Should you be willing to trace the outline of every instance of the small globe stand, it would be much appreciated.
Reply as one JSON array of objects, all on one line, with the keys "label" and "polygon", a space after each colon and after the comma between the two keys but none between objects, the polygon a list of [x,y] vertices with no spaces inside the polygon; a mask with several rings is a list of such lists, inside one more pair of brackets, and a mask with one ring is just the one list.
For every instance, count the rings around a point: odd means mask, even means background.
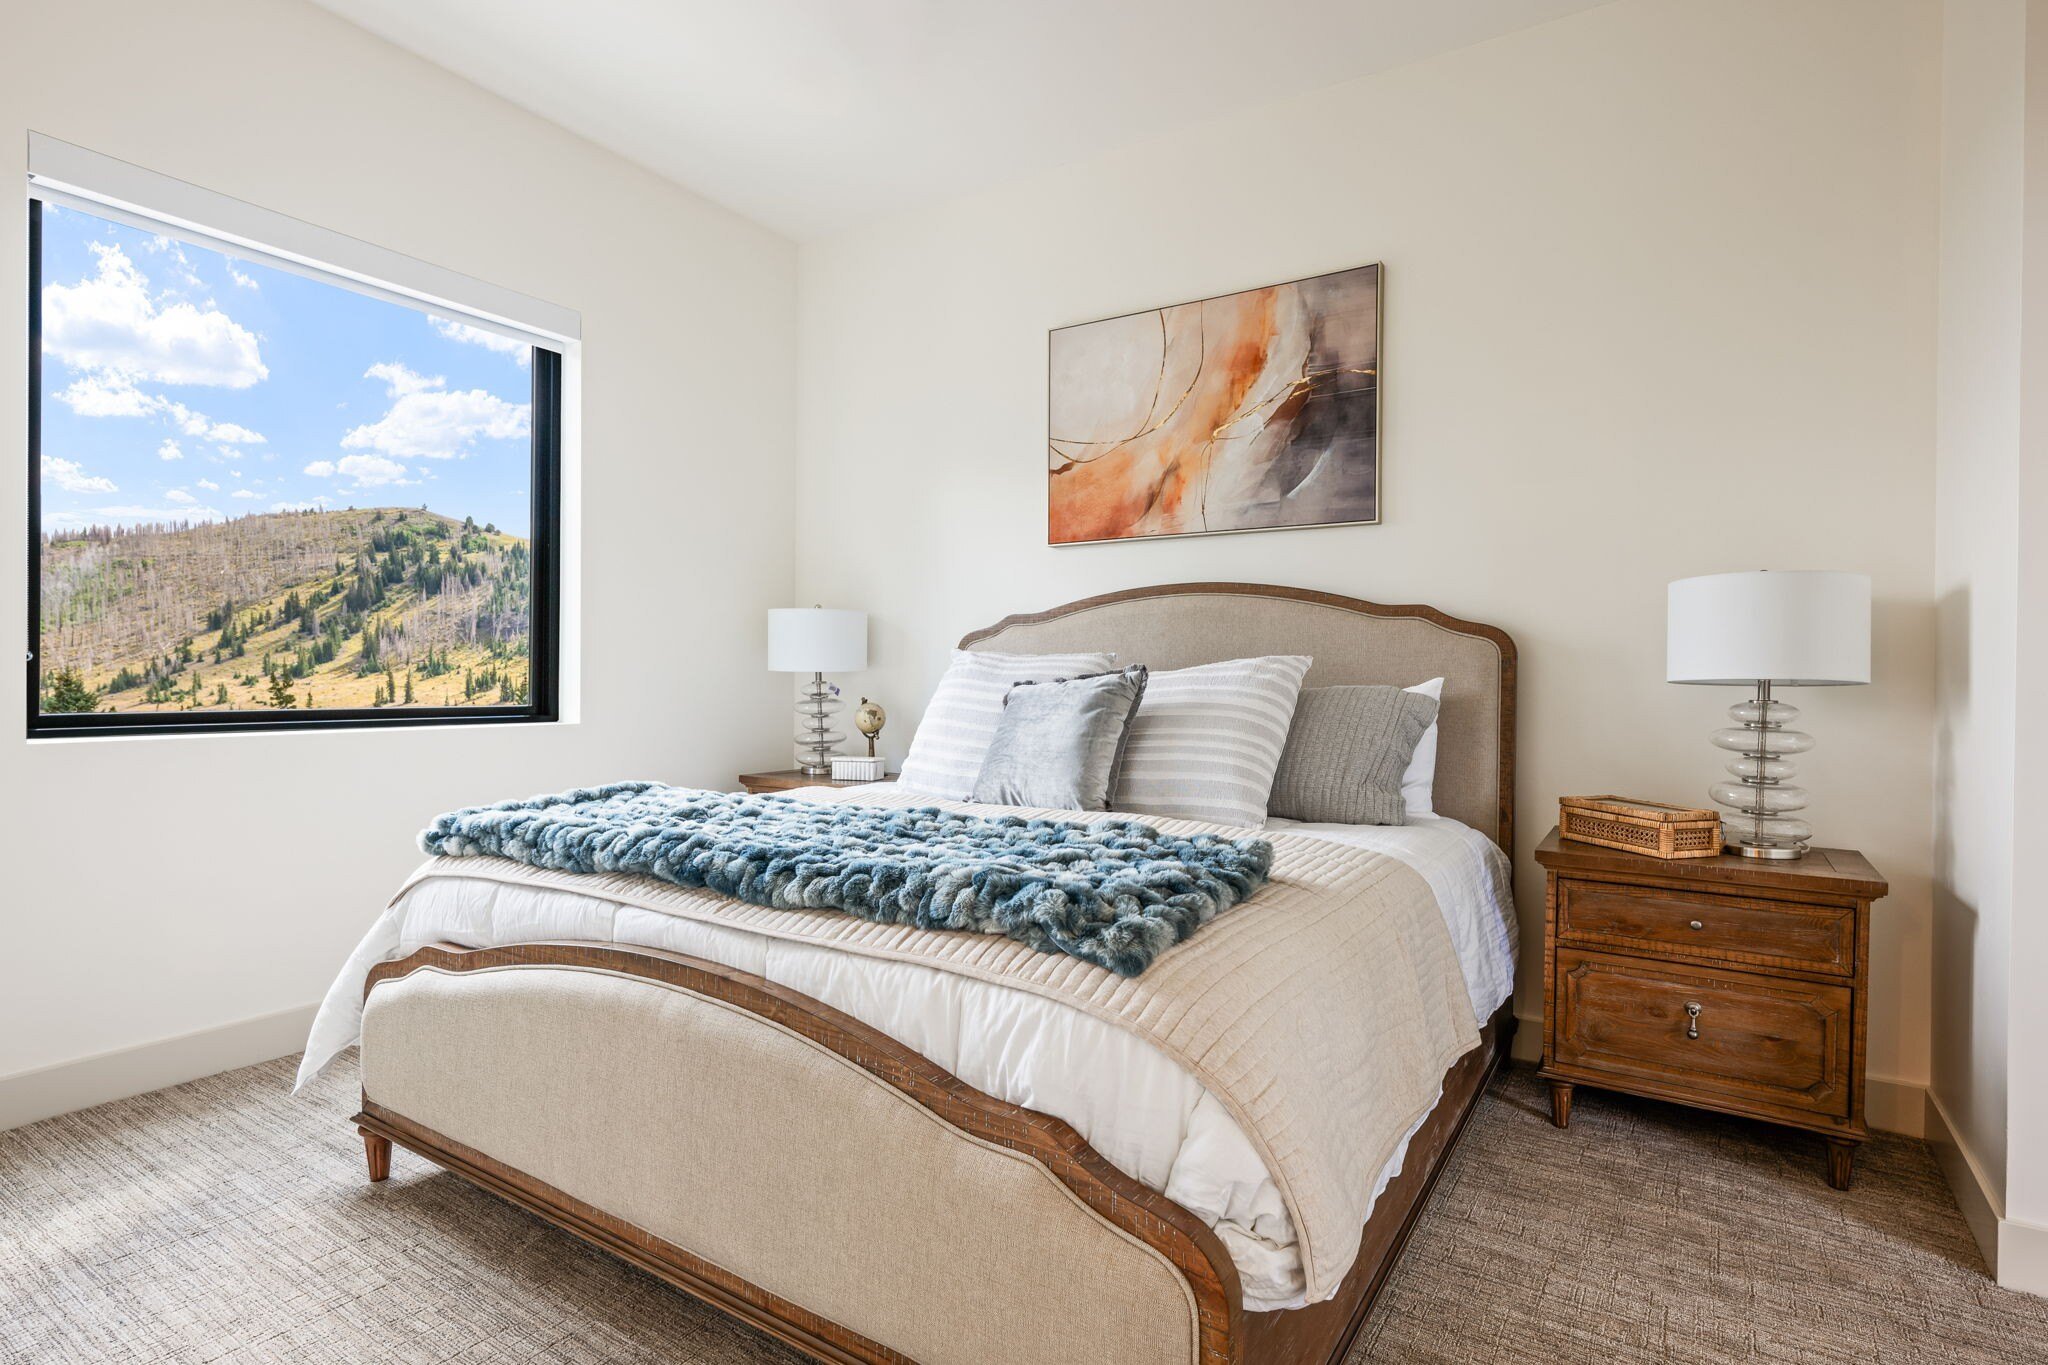
[{"label": "small globe stand", "polygon": [[867,741],[867,757],[876,757],[876,739],[886,724],[886,711],[878,704],[863,696],[855,715],[855,725]]}]

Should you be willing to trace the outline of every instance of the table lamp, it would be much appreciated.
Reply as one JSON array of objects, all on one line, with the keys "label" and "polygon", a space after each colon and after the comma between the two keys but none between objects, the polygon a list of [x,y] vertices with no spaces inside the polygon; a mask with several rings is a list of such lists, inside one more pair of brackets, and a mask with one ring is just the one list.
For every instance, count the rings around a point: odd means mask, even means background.
[{"label": "table lamp", "polygon": [[836,746],[845,736],[830,730],[830,717],[842,708],[835,689],[826,684],[823,673],[857,671],[867,667],[867,617],[863,611],[817,608],[768,610],[768,666],[771,671],[812,674],[811,682],[796,705],[802,730],[796,737],[798,766],[804,773],[814,775],[829,773]]},{"label": "table lamp", "polygon": [[1668,585],[1667,682],[1755,688],[1754,697],[1728,709],[1735,726],[1714,731],[1709,742],[1736,755],[1725,765],[1734,781],[1718,781],[1709,788],[1713,800],[1729,810],[1723,817],[1724,840],[1731,851],[1755,858],[1792,859],[1805,855],[1812,826],[1789,813],[1807,808],[1809,793],[1789,781],[1796,773],[1789,757],[1813,748],[1813,736],[1787,727],[1800,713],[1772,696],[1774,687],[1865,684],[1870,680],[1871,581],[1867,574],[1825,571],[1748,571],[1683,578]]}]

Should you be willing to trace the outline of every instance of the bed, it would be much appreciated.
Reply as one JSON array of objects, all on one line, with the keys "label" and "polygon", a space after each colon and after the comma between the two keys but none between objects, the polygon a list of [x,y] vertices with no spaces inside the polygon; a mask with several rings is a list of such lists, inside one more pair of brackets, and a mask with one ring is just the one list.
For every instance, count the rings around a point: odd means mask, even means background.
[{"label": "bed", "polygon": [[[1162,669],[1270,652],[1312,655],[1308,686],[1444,678],[1434,818],[1392,830],[1273,825],[1268,836],[1302,867],[1402,868],[1442,915],[1465,1033],[1396,1144],[1355,1169],[1348,1237],[1328,1236],[1329,1213],[1296,1201],[1262,1125],[1180,1049],[1010,977],[883,952],[871,936],[805,942],[761,920],[696,912],[623,880],[430,866],[399,896],[337,980],[307,1049],[307,1075],[361,1033],[362,1133],[372,1181],[386,1179],[396,1143],[826,1361],[1046,1362],[1088,1359],[1201,1365],[1342,1360],[1512,1032],[1513,909],[1505,856],[1512,847],[1515,649],[1505,633],[1416,606],[1383,606],[1294,588],[1190,583],[1113,594],[1007,620],[964,638],[961,648],[1026,654],[1103,648]],[[795,794],[795,799],[913,801],[875,789]],[[1253,926],[1259,898],[1216,921]]]}]

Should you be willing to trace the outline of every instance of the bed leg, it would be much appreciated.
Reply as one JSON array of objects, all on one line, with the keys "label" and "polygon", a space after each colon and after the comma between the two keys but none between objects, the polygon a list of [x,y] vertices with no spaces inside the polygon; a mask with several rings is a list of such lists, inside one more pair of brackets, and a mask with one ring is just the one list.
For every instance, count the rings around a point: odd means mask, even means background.
[{"label": "bed leg", "polygon": [[368,1169],[368,1178],[373,1184],[387,1180],[390,1173],[392,1150],[391,1139],[363,1130],[362,1134]]}]

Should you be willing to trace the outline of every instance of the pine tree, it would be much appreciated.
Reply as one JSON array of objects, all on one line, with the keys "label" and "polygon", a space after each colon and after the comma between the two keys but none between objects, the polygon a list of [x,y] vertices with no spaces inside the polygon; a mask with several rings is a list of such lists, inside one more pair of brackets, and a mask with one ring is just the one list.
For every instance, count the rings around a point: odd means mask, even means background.
[{"label": "pine tree", "polygon": [[296,705],[296,699],[291,689],[289,672],[281,670],[271,675],[269,687],[269,705],[280,709],[291,708]]},{"label": "pine tree", "polygon": [[404,703],[408,705],[415,704],[415,695],[412,671],[409,667],[405,678]]},{"label": "pine tree", "polygon": [[102,694],[97,690],[87,688],[76,669],[59,669],[50,679],[42,708],[44,714],[69,713],[89,713],[97,710]]}]

